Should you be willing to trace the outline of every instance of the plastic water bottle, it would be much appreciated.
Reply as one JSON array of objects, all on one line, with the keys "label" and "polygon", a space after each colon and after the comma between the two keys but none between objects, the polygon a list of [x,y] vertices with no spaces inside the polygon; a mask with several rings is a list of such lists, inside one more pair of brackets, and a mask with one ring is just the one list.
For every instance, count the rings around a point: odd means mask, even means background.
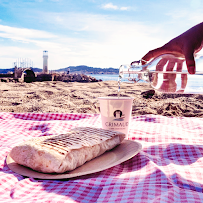
[{"label": "plastic water bottle", "polygon": [[166,93],[173,93],[196,94],[203,94],[203,55],[196,55],[195,59],[196,67],[196,74],[188,74],[185,58],[181,58],[170,54],[164,54],[154,59],[148,63],[144,65],[141,64],[141,61],[133,62],[133,65],[121,65],[119,71],[118,85],[120,90],[120,82],[124,79],[129,79],[127,80],[135,83],[140,82],[148,82],[156,90]]}]

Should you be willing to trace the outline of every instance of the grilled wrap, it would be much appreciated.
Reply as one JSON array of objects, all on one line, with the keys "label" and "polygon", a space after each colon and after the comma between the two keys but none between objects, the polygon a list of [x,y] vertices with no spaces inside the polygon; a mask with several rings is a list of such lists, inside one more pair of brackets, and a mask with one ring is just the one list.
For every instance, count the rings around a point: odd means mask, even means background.
[{"label": "grilled wrap", "polygon": [[125,137],[125,134],[119,132],[101,129],[97,128],[85,127],[79,127],[75,128],[64,134],[57,135],[45,136],[34,138],[16,146],[11,150],[10,155],[13,160],[17,163],[28,167],[40,172],[47,173],[62,173],[73,170],[78,167],[82,165],[86,162],[104,153],[104,152],[113,148],[122,142]]}]

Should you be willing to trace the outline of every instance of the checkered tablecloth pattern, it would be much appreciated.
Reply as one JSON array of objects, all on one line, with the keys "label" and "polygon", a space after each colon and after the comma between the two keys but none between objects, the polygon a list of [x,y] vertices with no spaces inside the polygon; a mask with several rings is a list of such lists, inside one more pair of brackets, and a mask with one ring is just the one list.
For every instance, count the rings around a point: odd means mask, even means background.
[{"label": "checkered tablecloth pattern", "polygon": [[28,203],[49,202],[55,202],[59,203],[66,202],[78,202],[82,203],[91,202],[122,202],[126,203],[137,202],[185,202],[183,203],[203,202],[203,118],[178,118],[149,115],[145,115],[136,117],[132,117],[130,126],[129,139],[137,141],[141,143],[143,147],[142,151],[137,155],[124,163],[100,172],[67,180],[40,180],[32,178],[24,177],[13,172],[9,169],[5,161],[6,157],[14,145],[33,137],[50,135],[56,133],[63,133],[74,127],[81,126],[101,127],[101,122],[100,115],[96,114],[51,114],[25,113],[19,114],[2,112],[0,115],[0,202],[24,202]]}]

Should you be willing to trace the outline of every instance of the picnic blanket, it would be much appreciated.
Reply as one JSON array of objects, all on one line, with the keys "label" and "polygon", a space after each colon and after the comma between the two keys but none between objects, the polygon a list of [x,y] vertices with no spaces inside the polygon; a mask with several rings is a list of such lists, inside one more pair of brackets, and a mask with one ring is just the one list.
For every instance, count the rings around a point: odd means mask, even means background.
[{"label": "picnic blanket", "polygon": [[70,179],[60,180],[43,180],[32,178],[22,176],[10,170],[6,163],[6,157],[14,145],[34,137],[51,135],[57,133],[63,133],[74,127],[80,126],[101,127],[101,119],[99,114],[63,114],[45,113],[41,114],[37,113],[10,113],[0,112],[0,202],[24,202],[28,203],[49,202],[81,202],[124,202],[128,203],[133,202],[182,202],[186,203],[199,202],[203,202],[203,118],[188,118],[168,117],[151,115],[147,115],[132,117],[130,126],[129,139],[134,140],[141,143],[143,148],[136,156],[118,165],[100,172]]}]

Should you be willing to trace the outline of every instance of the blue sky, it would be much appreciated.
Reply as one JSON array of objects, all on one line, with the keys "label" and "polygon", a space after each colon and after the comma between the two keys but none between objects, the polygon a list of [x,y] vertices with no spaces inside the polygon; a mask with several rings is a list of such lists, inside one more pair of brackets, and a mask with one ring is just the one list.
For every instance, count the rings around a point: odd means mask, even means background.
[{"label": "blue sky", "polygon": [[203,21],[203,1],[199,0],[124,0],[60,0],[0,0],[0,68],[12,68],[14,62],[21,58],[27,58],[33,61],[34,67],[42,68],[42,58],[43,50],[48,50],[48,64],[49,70],[64,68],[70,66],[85,65],[95,67],[107,68],[110,67],[117,68],[122,64],[127,64],[134,60],[138,60],[147,52],[162,45],[191,27]]}]

